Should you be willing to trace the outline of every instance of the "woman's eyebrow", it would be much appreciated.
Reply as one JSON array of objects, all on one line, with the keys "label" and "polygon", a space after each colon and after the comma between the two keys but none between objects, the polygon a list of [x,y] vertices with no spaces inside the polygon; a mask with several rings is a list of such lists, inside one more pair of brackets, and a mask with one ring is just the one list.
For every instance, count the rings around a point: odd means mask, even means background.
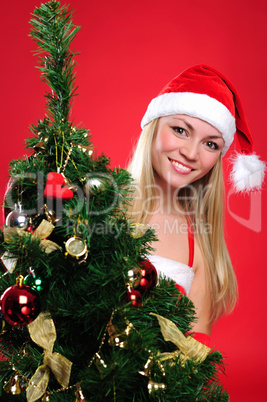
[{"label": "woman's eyebrow", "polygon": [[194,131],[195,130],[194,128],[186,119],[182,118],[174,117],[175,120],[178,120],[183,122],[189,129]]},{"label": "woman's eyebrow", "polygon": [[223,137],[220,135],[210,135],[212,136],[208,136],[208,138],[213,139],[222,139],[223,141]]},{"label": "woman's eyebrow", "polygon": [[186,125],[190,130],[194,131],[195,130],[193,126],[188,122],[185,120],[183,120]]}]

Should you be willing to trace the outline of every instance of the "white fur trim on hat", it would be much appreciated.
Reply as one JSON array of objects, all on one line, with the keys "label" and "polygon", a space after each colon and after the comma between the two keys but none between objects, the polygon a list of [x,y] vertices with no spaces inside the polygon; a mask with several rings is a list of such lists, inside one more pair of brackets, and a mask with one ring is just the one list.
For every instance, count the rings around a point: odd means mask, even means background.
[{"label": "white fur trim on hat", "polygon": [[226,106],[215,99],[205,94],[201,94],[189,92],[172,92],[170,93],[165,93],[155,98],[151,101],[143,118],[141,124],[142,129],[147,124],[156,118],[166,116],[177,114],[184,114],[195,117],[207,122],[213,126],[222,134],[225,144],[222,152],[223,156],[227,151],[233,141],[235,132],[236,132],[235,119]]},{"label": "white fur trim on hat", "polygon": [[232,160],[233,166],[231,177],[231,181],[235,188],[237,192],[244,192],[252,190],[260,190],[264,179],[264,175],[266,167],[265,163],[259,159],[256,154],[245,155],[247,154],[236,154]]}]

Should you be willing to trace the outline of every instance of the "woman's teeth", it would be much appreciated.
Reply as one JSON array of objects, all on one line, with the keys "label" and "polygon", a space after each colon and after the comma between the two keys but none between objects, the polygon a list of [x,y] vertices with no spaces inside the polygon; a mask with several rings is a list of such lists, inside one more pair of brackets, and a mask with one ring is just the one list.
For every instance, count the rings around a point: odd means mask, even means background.
[{"label": "woman's teeth", "polygon": [[172,160],[171,159],[171,163],[180,169],[185,171],[188,172],[192,170],[192,169],[185,166],[176,161]]}]

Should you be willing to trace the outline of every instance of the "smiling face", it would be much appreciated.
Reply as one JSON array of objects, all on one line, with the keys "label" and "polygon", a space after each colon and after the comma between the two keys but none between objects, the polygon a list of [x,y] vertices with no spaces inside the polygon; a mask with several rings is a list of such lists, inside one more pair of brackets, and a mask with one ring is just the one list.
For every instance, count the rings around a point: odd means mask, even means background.
[{"label": "smiling face", "polygon": [[217,161],[220,155],[224,145],[224,141],[220,132],[214,127],[200,119],[184,115],[170,115],[172,116],[161,117],[159,120],[156,134],[152,144],[152,163],[154,170],[156,184],[165,189],[168,187],[175,189],[183,188],[206,175],[210,171]]}]

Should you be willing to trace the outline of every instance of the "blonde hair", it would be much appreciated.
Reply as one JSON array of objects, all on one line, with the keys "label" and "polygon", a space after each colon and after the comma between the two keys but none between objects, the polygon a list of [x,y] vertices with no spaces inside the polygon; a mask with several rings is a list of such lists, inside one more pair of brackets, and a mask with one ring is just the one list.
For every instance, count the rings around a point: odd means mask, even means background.
[{"label": "blonde hair", "polygon": [[[211,314],[210,321],[213,322],[221,315],[232,310],[236,304],[237,296],[237,285],[235,275],[225,241],[223,219],[224,213],[223,206],[224,190],[222,170],[222,161],[220,157],[213,168],[206,176],[186,187],[179,190],[178,197],[178,201],[190,219],[191,224],[200,246],[205,263],[206,269],[206,277],[211,299]],[[132,204],[129,207],[129,214],[136,222],[145,223],[148,221],[149,214],[153,212],[155,196],[155,183],[151,157],[151,147],[157,128],[158,119],[155,119],[144,128],[128,168],[134,179],[135,183],[135,191]]]}]

